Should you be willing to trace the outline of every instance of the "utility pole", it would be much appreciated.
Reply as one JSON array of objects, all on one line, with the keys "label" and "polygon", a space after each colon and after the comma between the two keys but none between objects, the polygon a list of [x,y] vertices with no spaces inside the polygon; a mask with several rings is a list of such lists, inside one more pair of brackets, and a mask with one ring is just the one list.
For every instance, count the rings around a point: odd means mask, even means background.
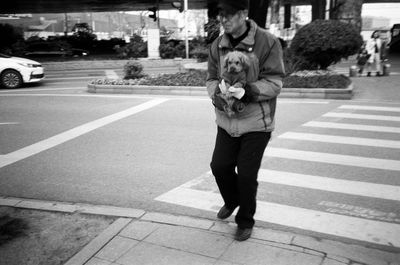
[{"label": "utility pole", "polygon": [[64,18],[65,16],[64,21],[64,36],[67,36],[68,32],[68,14],[66,13],[64,13]]},{"label": "utility pole", "polygon": [[185,41],[186,55],[186,59],[190,58],[189,57],[189,48],[188,31],[187,15],[188,7],[188,0],[184,0],[184,15],[185,31]]}]

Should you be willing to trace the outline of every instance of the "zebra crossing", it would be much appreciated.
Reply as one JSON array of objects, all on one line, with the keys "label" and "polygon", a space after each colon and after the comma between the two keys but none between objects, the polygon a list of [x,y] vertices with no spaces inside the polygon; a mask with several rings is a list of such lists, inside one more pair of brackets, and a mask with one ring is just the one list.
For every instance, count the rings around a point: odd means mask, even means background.
[{"label": "zebra crossing", "polygon": [[[322,115],[316,119],[305,123],[289,132],[285,132],[272,140],[266,150],[262,166],[259,173],[259,187],[256,220],[291,228],[305,230],[328,235],[400,248],[400,109],[394,105],[356,103],[342,105]],[[202,175],[157,197],[155,200],[215,212],[219,210],[223,203],[211,172],[207,172]]]}]

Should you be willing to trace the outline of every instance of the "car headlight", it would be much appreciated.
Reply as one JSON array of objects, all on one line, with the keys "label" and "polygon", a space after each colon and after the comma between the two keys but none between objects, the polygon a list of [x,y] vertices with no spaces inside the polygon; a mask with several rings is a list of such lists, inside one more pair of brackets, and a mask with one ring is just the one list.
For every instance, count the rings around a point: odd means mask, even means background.
[{"label": "car headlight", "polygon": [[31,68],[35,67],[35,65],[33,64],[22,62],[18,62],[18,64],[19,64],[26,67]]}]

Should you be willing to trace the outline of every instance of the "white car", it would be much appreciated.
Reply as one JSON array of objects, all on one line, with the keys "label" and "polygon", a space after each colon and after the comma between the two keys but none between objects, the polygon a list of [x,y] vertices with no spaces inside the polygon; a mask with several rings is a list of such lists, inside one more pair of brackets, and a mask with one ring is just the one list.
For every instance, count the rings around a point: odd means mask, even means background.
[{"label": "white car", "polygon": [[24,58],[7,56],[9,55],[0,54],[0,85],[6,88],[11,89],[20,87],[22,84],[27,83],[38,82],[44,78],[44,70],[41,64],[38,62]]}]

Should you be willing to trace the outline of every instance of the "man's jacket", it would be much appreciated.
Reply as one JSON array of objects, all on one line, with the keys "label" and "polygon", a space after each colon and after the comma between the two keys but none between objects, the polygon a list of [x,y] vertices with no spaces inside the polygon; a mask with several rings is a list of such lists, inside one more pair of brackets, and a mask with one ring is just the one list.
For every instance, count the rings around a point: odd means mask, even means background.
[{"label": "man's jacket", "polygon": [[217,125],[223,128],[232,136],[239,136],[246,133],[263,131],[268,132],[274,130],[274,118],[276,106],[276,99],[282,88],[282,79],[284,75],[284,68],[282,54],[282,49],[279,40],[274,36],[265,30],[261,28],[252,20],[248,20],[250,29],[246,38],[233,48],[226,33],[220,36],[212,43],[209,51],[208,64],[207,86],[208,94],[212,100],[219,89],[218,84],[221,82],[224,70],[224,58],[229,51],[236,50],[243,52],[250,58],[250,66],[247,75],[247,82],[245,96],[243,100],[247,104],[243,112],[239,112],[230,117],[223,111],[216,108],[216,121]]}]

